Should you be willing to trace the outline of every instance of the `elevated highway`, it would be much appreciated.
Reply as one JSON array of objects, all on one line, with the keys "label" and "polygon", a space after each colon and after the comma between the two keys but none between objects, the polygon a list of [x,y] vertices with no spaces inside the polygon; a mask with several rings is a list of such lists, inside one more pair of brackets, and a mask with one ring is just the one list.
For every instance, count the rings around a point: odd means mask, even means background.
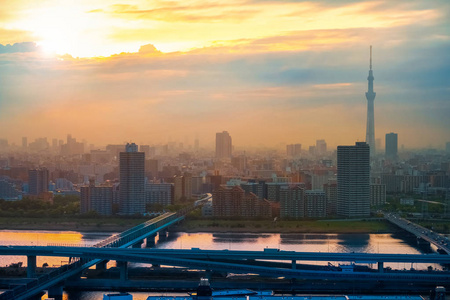
[{"label": "elevated highway", "polygon": [[204,260],[244,260],[297,261],[327,261],[365,263],[391,262],[408,263],[421,263],[430,264],[434,263],[445,264],[450,264],[450,256],[435,254],[390,254],[368,253],[347,253],[283,251],[272,248],[267,248],[262,251],[232,250],[203,250],[198,248],[186,249],[163,249],[141,248],[104,248],[82,247],[44,246],[0,246],[0,255],[25,255],[46,256],[69,257],[77,257],[87,259],[102,259],[113,260],[118,255],[122,258],[127,256],[137,262],[143,257],[159,257],[164,258],[171,257],[187,259]]},{"label": "elevated highway", "polygon": [[[394,280],[398,282],[428,282],[445,285],[450,282],[450,272],[440,271],[436,272],[418,271],[394,271],[386,272],[381,268],[376,272],[347,272],[327,270],[313,270],[297,269],[296,265],[297,261],[347,261],[376,262],[382,266],[383,262],[444,263],[450,263],[450,257],[441,255],[374,254],[364,253],[320,253],[285,251],[278,251],[278,249],[270,249],[263,251],[202,250],[198,249],[185,250],[165,249],[125,249],[78,247],[32,247],[16,246],[0,248],[0,255],[15,255],[23,253],[31,253],[46,256],[54,256],[81,257],[81,260],[88,259],[96,261],[105,260],[111,260],[184,267],[196,269],[242,274],[250,273],[273,278],[281,277],[303,279],[323,279],[344,281],[348,280],[365,281],[385,281]],[[254,263],[255,259],[270,261],[292,261],[291,267],[287,268],[259,265]]]}]

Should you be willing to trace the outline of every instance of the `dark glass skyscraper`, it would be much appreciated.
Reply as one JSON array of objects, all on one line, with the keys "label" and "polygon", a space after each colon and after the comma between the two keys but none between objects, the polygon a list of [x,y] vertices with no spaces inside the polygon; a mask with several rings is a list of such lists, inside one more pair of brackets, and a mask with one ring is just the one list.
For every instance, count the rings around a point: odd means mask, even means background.
[{"label": "dark glass skyscraper", "polygon": [[387,133],[385,139],[385,155],[386,159],[392,160],[396,160],[397,159],[398,151],[398,135],[395,133]]}]

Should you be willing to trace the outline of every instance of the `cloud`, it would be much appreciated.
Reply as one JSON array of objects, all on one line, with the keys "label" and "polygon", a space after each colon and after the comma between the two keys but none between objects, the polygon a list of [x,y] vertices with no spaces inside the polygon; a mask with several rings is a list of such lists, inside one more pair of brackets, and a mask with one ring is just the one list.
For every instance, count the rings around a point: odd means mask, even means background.
[{"label": "cloud", "polygon": [[[304,144],[313,144],[316,138],[325,138],[329,144],[353,144],[356,139],[365,140],[366,103],[369,45],[374,45],[375,104],[376,136],[381,138],[385,132],[396,131],[407,146],[427,145],[449,139],[450,113],[448,78],[450,71],[450,30],[445,2],[429,5],[380,1],[367,3],[346,1],[329,6],[325,2],[269,1],[233,1],[224,6],[233,13],[245,12],[240,22],[216,23],[209,17],[221,19],[219,3],[213,2],[201,7],[194,1],[192,6],[178,2],[155,1],[152,8],[139,3],[134,6],[102,6],[90,9],[91,13],[114,17],[115,24],[105,34],[118,45],[126,39],[140,42],[134,50],[105,57],[77,58],[67,55],[55,58],[44,56],[31,44],[5,46],[9,52],[0,55],[0,127],[9,128],[11,123],[18,124],[5,133],[10,137],[50,135],[61,138],[68,132],[97,144],[119,142],[133,137],[147,143],[167,142],[167,136],[182,140],[197,133],[202,140],[212,140],[216,131],[229,130],[238,145],[263,143],[274,144],[294,139]],[[164,53],[166,44],[192,42],[195,48]],[[351,21],[356,11],[354,24],[325,22],[333,16]],[[312,21],[307,19],[311,9],[314,13]],[[17,49],[29,49],[35,52],[21,52]],[[96,44],[85,43],[88,49]]]},{"label": "cloud", "polygon": [[5,53],[18,53],[31,52],[35,52],[40,51],[39,47],[33,42],[25,42],[21,43],[16,43],[12,45],[10,44],[4,45],[0,44],[0,54]]},{"label": "cloud", "polygon": [[[270,52],[216,53],[218,49],[167,54],[161,53],[152,45],[145,45],[139,52],[122,54],[100,59],[76,59],[66,56],[64,60],[44,60],[32,52],[26,61],[7,56],[9,67],[0,71],[16,74],[2,83],[0,101],[3,122],[15,121],[22,124],[11,132],[19,136],[31,128],[42,136],[43,132],[62,137],[73,124],[81,124],[69,132],[99,143],[113,142],[103,134],[110,128],[116,128],[117,142],[121,142],[131,134],[146,140],[165,142],[166,134],[178,139],[198,131],[203,139],[213,136],[215,131],[227,128],[239,144],[267,143],[267,136],[273,143],[280,142],[300,133],[305,144],[312,143],[319,136],[326,138],[329,144],[352,143],[358,138],[364,139],[366,101],[363,93],[367,90],[368,48],[366,44],[354,49],[288,51]],[[401,46],[380,49],[376,48],[375,75],[377,137],[392,129],[402,135],[409,145],[434,142],[446,135],[445,131],[450,125],[446,113],[450,112],[445,81],[424,80],[426,76],[416,78],[414,74],[421,71],[440,77],[447,70],[441,59],[449,46],[443,41],[435,45],[425,45],[408,50]],[[412,119],[420,120],[420,141],[412,133],[415,127],[408,122]],[[426,63],[421,63],[428,53],[435,55]],[[266,131],[264,137],[252,134],[260,130]],[[383,62],[385,55],[393,56],[389,61]],[[433,131],[434,135],[425,136],[426,131]],[[31,120],[41,120],[38,125]],[[408,114],[402,114],[407,106]]]}]

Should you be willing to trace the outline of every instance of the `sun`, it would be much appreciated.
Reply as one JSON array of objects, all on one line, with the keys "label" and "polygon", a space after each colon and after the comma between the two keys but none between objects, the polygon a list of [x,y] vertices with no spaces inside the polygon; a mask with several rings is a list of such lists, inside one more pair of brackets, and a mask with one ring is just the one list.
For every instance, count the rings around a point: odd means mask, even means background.
[{"label": "sun", "polygon": [[[61,55],[68,54],[74,57],[84,57],[105,56],[131,50],[123,47],[124,46],[113,43],[105,32],[105,27],[114,26],[108,18],[102,15],[89,13],[89,7],[83,6],[75,1],[61,1],[54,4],[55,5],[31,9],[26,17],[16,22],[15,26],[19,29],[25,30],[33,33],[38,44],[45,53],[48,53]],[[133,50],[139,49],[139,45],[134,45]]]}]

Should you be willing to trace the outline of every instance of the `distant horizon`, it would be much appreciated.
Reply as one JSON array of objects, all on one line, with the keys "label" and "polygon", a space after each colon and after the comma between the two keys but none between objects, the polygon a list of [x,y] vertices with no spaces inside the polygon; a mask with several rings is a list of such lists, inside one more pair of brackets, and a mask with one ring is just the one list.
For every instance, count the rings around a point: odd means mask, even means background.
[{"label": "distant horizon", "polygon": [[[139,146],[143,145],[155,147],[161,147],[166,145],[175,144],[177,149],[180,143],[183,144],[184,150],[194,150],[195,140],[189,141],[188,142],[184,141],[175,140],[164,143],[148,143],[144,142],[140,143],[132,139],[127,141],[119,142],[112,142],[104,144],[97,144],[94,142],[87,140],[84,141],[72,135],[72,138],[75,138],[77,142],[84,143],[85,145],[85,152],[89,152],[90,145],[94,145],[93,150],[99,150],[104,149],[109,145],[123,145],[124,147],[128,143],[134,143]],[[286,146],[292,144],[301,144],[301,148],[302,152],[308,152],[310,146],[316,146],[316,144],[305,144],[300,141],[289,143],[280,143],[269,145],[237,145],[233,143],[233,151],[273,150],[286,151]],[[446,141],[442,145],[429,145],[421,147],[409,147],[406,145],[398,143],[398,152],[407,151],[446,150]],[[206,143],[199,139],[199,149],[210,151],[215,151],[215,140],[213,139]],[[328,152],[336,150],[338,146],[348,146],[355,145],[356,142],[366,142],[364,141],[356,140],[347,144],[330,145],[326,140]],[[8,140],[9,146],[17,147],[18,149],[23,148],[21,141],[12,142]],[[377,154],[384,153],[385,147],[384,139],[383,138],[381,150],[377,148]],[[52,138],[46,137],[38,137],[41,138],[47,138],[50,150],[52,147]],[[35,141],[35,139],[31,139],[27,137],[28,144]],[[65,145],[67,141],[66,138],[60,138],[58,142],[62,140]]]},{"label": "distant horizon", "polygon": [[80,1],[73,3],[50,0],[43,3],[30,3],[21,0],[0,2],[0,137],[20,145],[22,135],[31,141],[39,137],[64,139],[69,132],[80,141],[85,139],[95,144],[103,145],[133,140],[137,143],[164,144],[171,140],[193,143],[197,136],[203,144],[213,144],[215,133],[227,130],[233,138],[233,144],[240,147],[276,147],[280,145],[300,143],[305,147],[315,144],[316,139],[325,139],[330,146],[351,145],[356,141],[365,141],[366,132],[369,46],[373,45],[374,104],[375,138],[383,141],[387,132],[398,132],[399,144],[409,149],[443,148],[450,139],[450,103],[449,99],[450,49],[450,2],[443,0],[428,2],[414,0],[406,2],[353,0],[305,2],[294,0],[275,1],[247,0],[218,1],[213,3],[195,0],[189,2],[133,0],[127,4],[104,0]]}]

